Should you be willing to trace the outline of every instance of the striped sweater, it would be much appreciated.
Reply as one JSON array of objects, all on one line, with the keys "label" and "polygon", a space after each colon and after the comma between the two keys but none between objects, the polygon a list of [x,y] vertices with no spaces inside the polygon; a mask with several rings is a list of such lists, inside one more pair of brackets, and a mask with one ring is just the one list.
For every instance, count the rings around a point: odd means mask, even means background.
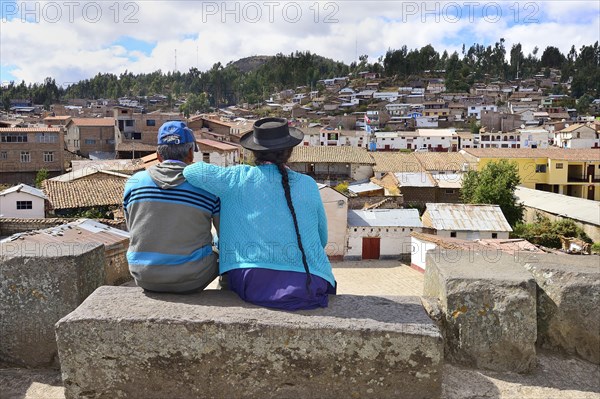
[{"label": "striped sweater", "polygon": [[216,259],[212,252],[212,241],[211,224],[213,220],[218,232],[218,218],[220,211],[220,200],[214,195],[185,181],[182,173],[185,163],[167,161],[132,176],[126,183],[124,194],[124,206],[128,228],[131,234],[130,243],[127,255],[130,271],[139,286],[150,290],[176,292],[193,290],[203,285],[208,269],[215,267]]}]

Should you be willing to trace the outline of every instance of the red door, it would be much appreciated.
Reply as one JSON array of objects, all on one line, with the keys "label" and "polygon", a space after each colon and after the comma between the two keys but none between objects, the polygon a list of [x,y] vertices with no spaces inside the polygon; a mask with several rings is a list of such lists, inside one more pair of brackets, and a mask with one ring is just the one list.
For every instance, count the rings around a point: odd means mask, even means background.
[{"label": "red door", "polygon": [[380,237],[371,238],[363,237],[362,255],[362,259],[379,259],[380,255]]}]

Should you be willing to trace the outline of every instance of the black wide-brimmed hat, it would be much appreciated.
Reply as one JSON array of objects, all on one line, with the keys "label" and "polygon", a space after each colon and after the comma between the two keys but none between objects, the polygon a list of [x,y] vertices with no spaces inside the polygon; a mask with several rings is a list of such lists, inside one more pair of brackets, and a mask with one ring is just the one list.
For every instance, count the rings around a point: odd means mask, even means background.
[{"label": "black wide-brimmed hat", "polygon": [[271,117],[257,120],[254,124],[253,131],[248,133],[241,137],[240,144],[245,148],[254,151],[274,151],[281,150],[293,147],[299,144],[304,138],[304,134],[298,129],[288,126],[288,121],[283,118],[275,118]]}]

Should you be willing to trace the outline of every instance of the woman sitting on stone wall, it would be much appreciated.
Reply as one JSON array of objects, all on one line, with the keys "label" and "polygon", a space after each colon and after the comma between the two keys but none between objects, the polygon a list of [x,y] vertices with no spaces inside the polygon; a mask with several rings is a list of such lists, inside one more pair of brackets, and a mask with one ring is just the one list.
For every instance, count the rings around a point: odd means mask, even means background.
[{"label": "woman sitting on stone wall", "polygon": [[291,310],[308,309],[328,306],[328,294],[335,294],[336,285],[331,266],[324,249],[327,242],[327,222],[322,201],[316,183],[311,177],[290,170],[285,164],[291,156],[294,147],[303,140],[303,133],[299,130],[288,126],[287,120],[278,118],[265,118],[255,122],[253,131],[242,136],[240,144],[254,153],[256,166],[240,165],[226,168],[204,163],[196,163],[185,168],[184,175],[188,182],[221,197],[221,222],[219,242],[220,261],[220,273],[227,275],[230,288],[244,300],[261,306]]}]

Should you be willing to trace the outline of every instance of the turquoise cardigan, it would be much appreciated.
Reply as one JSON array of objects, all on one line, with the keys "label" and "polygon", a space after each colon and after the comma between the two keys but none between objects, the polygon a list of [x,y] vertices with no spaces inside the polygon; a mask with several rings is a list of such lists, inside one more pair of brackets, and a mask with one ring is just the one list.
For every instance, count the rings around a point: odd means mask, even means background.
[{"label": "turquoise cardigan", "polygon": [[[201,162],[187,166],[182,173],[189,183],[212,193],[221,198],[219,249],[220,274],[236,269],[258,267],[276,270],[305,273],[291,214],[286,201],[279,171],[276,165],[271,164],[256,166],[241,165],[229,167],[221,167]],[[315,181],[310,177],[288,169],[292,200],[296,213],[303,246],[311,274],[324,278],[335,287],[335,281],[330,263],[324,250],[327,240],[327,221],[322,201]]]}]

